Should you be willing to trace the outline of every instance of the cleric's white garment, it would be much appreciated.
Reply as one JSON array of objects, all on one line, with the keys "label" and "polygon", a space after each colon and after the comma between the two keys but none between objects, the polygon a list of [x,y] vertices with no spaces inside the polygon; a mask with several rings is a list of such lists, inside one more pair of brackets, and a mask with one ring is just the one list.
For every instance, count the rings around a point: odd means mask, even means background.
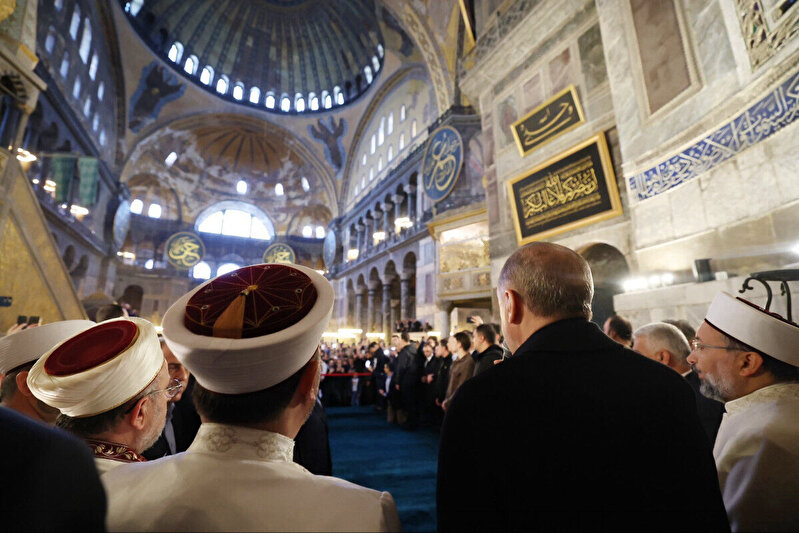
[{"label": "cleric's white garment", "polygon": [[121,461],[99,457],[95,457],[94,462],[97,469],[99,475],[103,476],[102,475],[115,468],[122,465],[127,464],[127,463]]},{"label": "cleric's white garment", "polygon": [[732,531],[799,531],[799,383],[783,383],[766,387],[725,404],[726,412],[720,426],[713,452],[719,476],[722,493]]},{"label": "cleric's white garment", "polygon": [[294,441],[282,435],[269,432],[221,424],[203,423],[188,451],[145,463],[127,464],[115,469],[102,477],[108,497],[108,531],[400,531],[400,523],[392,495],[368,489],[334,477],[314,475],[292,461]]}]

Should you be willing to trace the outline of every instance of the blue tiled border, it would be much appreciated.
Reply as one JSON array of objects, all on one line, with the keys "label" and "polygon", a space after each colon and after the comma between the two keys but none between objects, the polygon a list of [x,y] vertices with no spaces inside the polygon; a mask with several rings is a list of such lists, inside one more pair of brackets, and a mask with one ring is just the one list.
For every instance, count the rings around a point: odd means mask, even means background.
[{"label": "blue tiled border", "polygon": [[799,118],[799,70],[773,91],[730,121],[688,148],[651,168],[629,178],[629,186],[633,197],[640,201],[659,195],[706,172],[751,146],[769,137]]}]

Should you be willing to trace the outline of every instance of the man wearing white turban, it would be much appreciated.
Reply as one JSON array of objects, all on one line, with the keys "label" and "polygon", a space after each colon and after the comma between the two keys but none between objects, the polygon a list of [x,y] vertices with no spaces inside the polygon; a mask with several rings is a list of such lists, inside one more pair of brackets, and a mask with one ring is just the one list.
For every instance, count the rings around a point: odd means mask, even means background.
[{"label": "man wearing white turban", "polygon": [[27,380],[28,387],[37,399],[61,411],[55,424],[84,439],[94,454],[98,471],[102,474],[124,463],[140,462],[145,460],[140,454],[156,441],[165,424],[167,398],[179,391],[180,383],[171,383],[155,328],[148,321],[138,318],[121,318],[104,322],[71,337],[44,354],[30,370]]}]

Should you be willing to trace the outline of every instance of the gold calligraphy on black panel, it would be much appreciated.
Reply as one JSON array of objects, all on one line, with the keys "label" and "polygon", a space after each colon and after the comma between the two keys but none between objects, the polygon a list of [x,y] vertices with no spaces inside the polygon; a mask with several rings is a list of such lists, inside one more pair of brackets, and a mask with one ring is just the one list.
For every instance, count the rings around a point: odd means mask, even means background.
[{"label": "gold calligraphy on black panel", "polygon": [[573,211],[601,201],[599,190],[599,184],[591,156],[588,156],[553,173],[549,173],[544,177],[531,184],[524,187],[519,191],[520,202],[522,209],[522,218],[527,226],[536,225],[561,216],[565,213]]},{"label": "gold calligraphy on black panel", "polygon": [[167,258],[169,263],[179,269],[190,269],[201,261],[204,254],[204,247],[198,236],[188,233],[179,233],[172,236],[169,240],[167,246]]},{"label": "gold calligraphy on black panel", "polygon": [[522,156],[526,155],[533,150],[578,125],[583,123],[584,119],[574,86],[571,86],[537,108],[527,115],[513,124],[511,128]]}]

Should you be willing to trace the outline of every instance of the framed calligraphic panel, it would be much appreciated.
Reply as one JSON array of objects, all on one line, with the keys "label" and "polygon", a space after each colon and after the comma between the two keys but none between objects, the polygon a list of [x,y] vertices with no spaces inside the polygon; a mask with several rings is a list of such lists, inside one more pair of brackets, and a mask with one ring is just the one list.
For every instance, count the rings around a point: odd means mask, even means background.
[{"label": "framed calligraphic panel", "polygon": [[437,202],[447,197],[454,187],[463,164],[464,149],[460,133],[451,126],[442,126],[433,133],[428,141],[422,161],[422,180],[424,192],[432,201]]},{"label": "framed calligraphic panel", "polygon": [[276,243],[269,246],[265,251],[262,258],[264,263],[292,264],[296,263],[296,254],[292,247],[283,243]]},{"label": "framed calligraphic panel", "polygon": [[205,247],[203,242],[198,235],[191,232],[178,232],[169,237],[166,243],[165,252],[168,263],[180,270],[189,270],[203,260],[205,252]]},{"label": "framed calligraphic panel", "polygon": [[511,131],[521,155],[523,157],[535,149],[586,122],[584,117],[575,86],[571,85],[511,125]]},{"label": "framed calligraphic panel", "polygon": [[604,134],[600,133],[523,174],[508,181],[507,186],[517,240],[520,245],[539,240],[623,214],[621,203],[609,152]]}]

